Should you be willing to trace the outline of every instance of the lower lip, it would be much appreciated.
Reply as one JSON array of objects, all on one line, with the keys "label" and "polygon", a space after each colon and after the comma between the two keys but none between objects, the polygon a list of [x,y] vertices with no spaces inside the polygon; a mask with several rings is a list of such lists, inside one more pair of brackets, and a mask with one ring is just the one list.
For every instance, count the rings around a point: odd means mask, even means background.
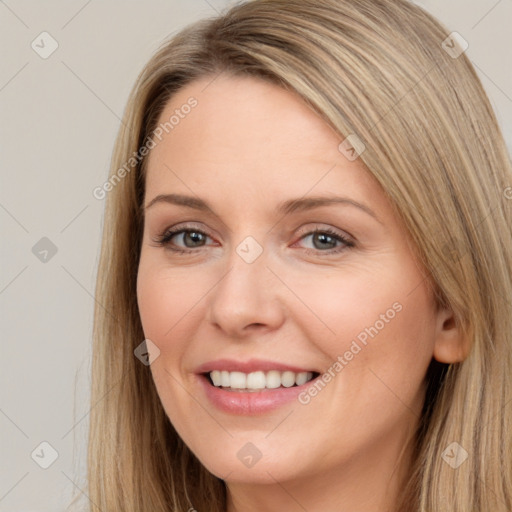
[{"label": "lower lip", "polygon": [[297,396],[303,391],[308,388],[315,379],[300,386],[293,386],[288,388],[282,387],[251,392],[237,391],[229,391],[213,386],[205,375],[198,375],[200,383],[203,388],[208,399],[219,409],[227,413],[242,415],[256,415],[275,410],[297,399]]}]

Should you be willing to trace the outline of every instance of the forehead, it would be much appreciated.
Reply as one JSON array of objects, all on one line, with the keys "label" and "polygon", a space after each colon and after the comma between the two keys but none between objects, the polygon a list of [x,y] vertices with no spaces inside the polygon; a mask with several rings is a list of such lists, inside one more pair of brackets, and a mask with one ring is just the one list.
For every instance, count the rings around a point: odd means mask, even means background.
[{"label": "forehead", "polygon": [[176,93],[168,103],[159,120],[162,125],[180,110],[189,110],[185,107],[192,97],[198,104],[176,124],[168,134],[171,144],[180,145],[189,135],[194,134],[194,146],[199,149],[207,145],[210,152],[216,145],[221,149],[228,145],[240,156],[257,147],[265,153],[274,154],[277,147],[289,158],[301,158],[311,151],[316,156],[331,158],[337,154],[337,135],[298,95],[261,79],[250,77],[237,77],[221,75],[217,80],[209,77],[193,82]]},{"label": "forehead", "polygon": [[338,191],[361,197],[370,193],[374,196],[379,193],[379,186],[360,161],[349,161],[338,149],[342,138],[296,94],[258,78],[221,75],[217,78],[205,77],[193,82],[176,93],[167,104],[159,119],[159,126],[165,128],[149,155],[146,186],[147,194],[158,193],[165,187],[204,192],[215,194],[217,190],[227,197],[229,191],[244,195],[246,189],[257,189],[263,194],[271,194],[277,191],[288,196],[303,196],[314,189],[314,193]]}]

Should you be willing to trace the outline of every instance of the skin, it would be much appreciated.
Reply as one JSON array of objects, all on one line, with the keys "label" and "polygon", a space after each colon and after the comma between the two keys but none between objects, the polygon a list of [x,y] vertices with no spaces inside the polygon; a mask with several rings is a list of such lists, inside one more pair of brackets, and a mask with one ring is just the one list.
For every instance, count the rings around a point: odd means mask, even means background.
[{"label": "skin", "polygon": [[[408,233],[395,216],[381,188],[359,160],[350,161],[337,149],[342,139],[297,96],[261,80],[223,75],[213,82],[210,76],[194,82],[174,95],[160,118],[163,123],[193,95],[199,104],[151,150],[147,166],[145,206],[160,194],[180,194],[201,198],[210,204],[209,212],[159,201],[146,209],[138,281],[138,301],[144,333],[161,351],[150,367],[164,409],[180,436],[209,471],[226,481],[228,489],[228,512],[269,511],[327,511],[374,512],[392,511],[410,463],[409,441],[417,424],[424,399],[426,370],[432,357],[444,362],[461,361],[468,351],[449,310],[437,309],[422,270],[414,257]],[[308,368],[327,369],[346,352],[357,335],[377,321],[396,302],[402,308],[306,406],[295,400],[273,412],[245,417],[220,411],[208,401],[194,372],[198,365],[219,358],[237,359],[262,358]],[[343,196],[368,206],[379,220],[359,208],[345,204],[333,204],[280,216],[274,210],[281,201],[312,196]],[[154,241],[168,229],[185,223],[207,234],[198,242],[177,234],[169,245],[192,251],[181,255]],[[250,265],[236,253],[236,247],[250,235],[264,248],[262,254]],[[235,455],[249,441],[263,454],[260,460],[249,469]],[[330,228],[353,242],[351,247],[310,233],[316,228]]]}]

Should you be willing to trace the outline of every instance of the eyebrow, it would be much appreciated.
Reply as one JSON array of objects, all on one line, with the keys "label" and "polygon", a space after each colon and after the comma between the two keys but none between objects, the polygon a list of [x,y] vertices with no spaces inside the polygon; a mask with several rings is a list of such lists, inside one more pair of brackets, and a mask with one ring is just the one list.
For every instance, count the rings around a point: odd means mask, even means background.
[{"label": "eyebrow", "polygon": [[[279,204],[276,208],[276,213],[287,215],[296,212],[305,211],[316,208],[336,204],[350,205],[359,209],[371,216],[378,222],[382,224],[382,222],[375,213],[369,207],[350,198],[335,196],[314,196],[312,197],[293,199],[287,200]],[[201,211],[205,211],[215,213],[208,203],[200,198],[178,194],[161,194],[153,198],[144,208],[146,210],[158,203],[165,203],[183,206]]]}]

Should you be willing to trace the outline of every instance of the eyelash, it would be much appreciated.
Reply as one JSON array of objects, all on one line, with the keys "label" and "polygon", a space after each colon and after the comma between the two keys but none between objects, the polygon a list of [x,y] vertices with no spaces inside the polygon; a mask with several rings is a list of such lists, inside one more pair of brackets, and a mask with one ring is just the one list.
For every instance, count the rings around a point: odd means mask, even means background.
[{"label": "eyelash", "polygon": [[[196,249],[192,248],[184,249],[172,247],[170,242],[173,237],[178,234],[194,232],[209,237],[209,235],[203,231],[193,227],[183,226],[179,228],[166,230],[165,232],[154,239],[153,241],[159,245],[179,254],[186,254],[194,252],[198,249],[204,248],[204,246],[200,246]],[[351,240],[329,228],[320,228],[309,231],[301,236],[300,240],[317,233],[326,234],[345,245],[336,249],[323,250],[306,248],[305,250],[307,254],[313,253],[316,255],[321,254],[325,254],[329,255],[333,254],[337,254],[356,245]]]}]

